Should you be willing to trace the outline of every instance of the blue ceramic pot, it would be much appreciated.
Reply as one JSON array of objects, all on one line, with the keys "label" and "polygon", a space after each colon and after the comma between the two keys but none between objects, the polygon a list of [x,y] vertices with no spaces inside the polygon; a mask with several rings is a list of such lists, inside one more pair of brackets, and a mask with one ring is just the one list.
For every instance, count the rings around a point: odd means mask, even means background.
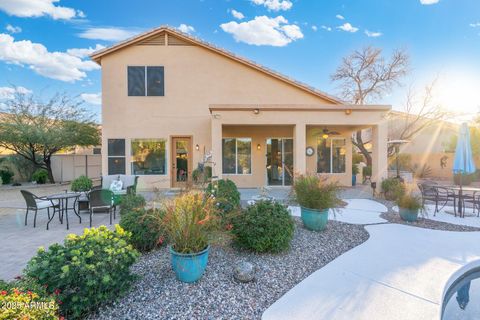
[{"label": "blue ceramic pot", "polygon": [[411,222],[417,221],[418,215],[418,210],[412,210],[401,208],[399,208],[399,212],[400,216],[404,221]]},{"label": "blue ceramic pot", "polygon": [[172,268],[178,280],[189,283],[199,280],[202,276],[206,268],[208,261],[209,246],[201,252],[189,254],[184,254],[176,252],[170,245],[169,249],[171,256],[171,260]]},{"label": "blue ceramic pot", "polygon": [[324,210],[318,210],[301,207],[301,218],[303,222],[305,227],[310,230],[317,231],[324,230],[327,224],[328,220],[328,209]]},{"label": "blue ceramic pot", "polygon": [[352,175],[352,186],[356,186],[356,182],[357,178],[356,180],[356,175]]}]

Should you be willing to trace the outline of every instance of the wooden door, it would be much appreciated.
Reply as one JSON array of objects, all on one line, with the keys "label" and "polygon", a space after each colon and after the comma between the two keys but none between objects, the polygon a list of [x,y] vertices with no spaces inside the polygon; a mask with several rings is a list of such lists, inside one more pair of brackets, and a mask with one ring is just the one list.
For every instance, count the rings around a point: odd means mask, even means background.
[{"label": "wooden door", "polygon": [[184,188],[190,183],[192,178],[191,176],[193,163],[192,154],[192,138],[188,136],[183,137],[172,137],[171,142],[171,184],[173,188]]}]

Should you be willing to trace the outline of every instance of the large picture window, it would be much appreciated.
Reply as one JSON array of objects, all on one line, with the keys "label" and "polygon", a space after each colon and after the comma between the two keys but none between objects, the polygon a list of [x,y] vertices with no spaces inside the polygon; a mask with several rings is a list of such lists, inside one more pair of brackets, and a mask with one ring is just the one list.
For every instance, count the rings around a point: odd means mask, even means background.
[{"label": "large picture window", "polygon": [[128,96],[164,96],[164,66],[128,66]]},{"label": "large picture window", "polygon": [[320,137],[317,142],[317,173],[345,173],[346,163],[346,140],[343,138],[326,138]]},{"label": "large picture window", "polygon": [[222,141],[222,160],[223,174],[251,174],[251,138],[223,138]]},{"label": "large picture window", "polygon": [[121,174],[125,174],[125,163],[126,165],[125,158],[125,139],[108,139],[108,174],[110,175]]},{"label": "large picture window", "polygon": [[137,175],[166,175],[166,140],[162,139],[131,139],[131,153],[132,157],[131,162],[132,174]]}]

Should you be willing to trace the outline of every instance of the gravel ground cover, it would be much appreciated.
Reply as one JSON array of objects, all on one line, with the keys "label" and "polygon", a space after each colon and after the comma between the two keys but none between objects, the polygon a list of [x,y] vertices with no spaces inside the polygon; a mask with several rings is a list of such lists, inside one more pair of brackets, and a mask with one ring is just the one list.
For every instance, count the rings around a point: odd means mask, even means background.
[{"label": "gravel ground cover", "polygon": [[[330,221],[326,230],[322,232],[312,232],[303,228],[300,219],[296,218],[296,229],[291,248],[288,252],[276,255],[268,254],[255,254],[228,247],[212,247],[210,251],[209,262],[206,272],[202,279],[194,284],[187,284],[177,281],[170,267],[170,258],[166,247],[142,256],[140,260],[134,267],[134,272],[140,276],[132,291],[118,301],[102,308],[95,314],[90,315],[90,319],[260,319],[263,311],[290,289],[308,276],[340,255],[367,240],[369,236],[363,226]],[[241,261],[249,261],[256,266],[256,280],[247,284],[235,282],[232,275],[234,266]]]},{"label": "gravel ground cover", "polygon": [[480,231],[480,228],[473,227],[453,224],[432,220],[428,219],[428,216],[424,217],[420,215],[416,222],[409,222],[403,221],[400,217],[398,213],[392,211],[388,211],[390,212],[380,214],[380,217],[385,219],[391,223],[403,224],[422,228],[438,230],[451,231],[471,232],[472,231]]}]

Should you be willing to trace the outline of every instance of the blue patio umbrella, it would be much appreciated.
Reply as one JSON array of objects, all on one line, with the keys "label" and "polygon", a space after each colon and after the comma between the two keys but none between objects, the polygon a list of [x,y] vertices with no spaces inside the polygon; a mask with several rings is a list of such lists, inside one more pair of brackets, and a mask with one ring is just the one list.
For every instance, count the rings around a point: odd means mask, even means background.
[{"label": "blue patio umbrella", "polygon": [[475,173],[476,170],[475,165],[473,158],[471,145],[470,140],[470,135],[467,123],[463,123],[460,128],[460,130],[457,142],[454,161],[453,168],[453,174],[460,174],[460,181],[459,204],[459,212],[462,216],[462,176],[470,174]]}]

